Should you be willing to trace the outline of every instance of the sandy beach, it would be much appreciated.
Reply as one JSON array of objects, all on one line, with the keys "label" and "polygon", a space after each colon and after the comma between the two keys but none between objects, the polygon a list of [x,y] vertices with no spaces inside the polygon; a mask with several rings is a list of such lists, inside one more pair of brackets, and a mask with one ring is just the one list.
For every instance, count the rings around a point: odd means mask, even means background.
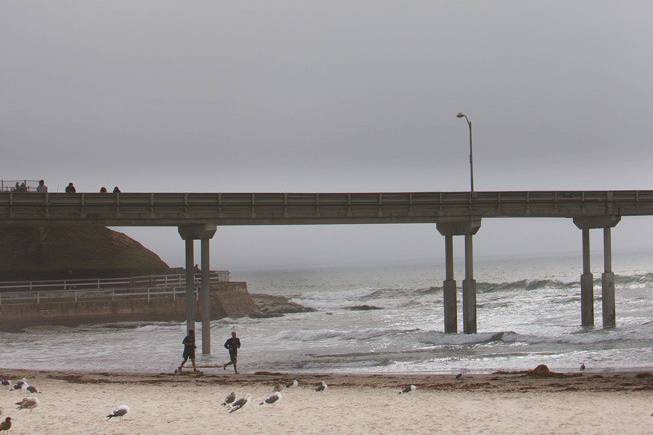
[{"label": "sandy beach", "polygon": [[[174,434],[239,432],[261,434],[323,434],[327,433],[374,434],[486,433],[650,433],[653,426],[653,373],[590,373],[537,377],[522,373],[483,375],[466,375],[459,381],[445,375],[292,375],[267,373],[239,376],[207,373],[202,376],[160,374],[156,375],[44,372],[0,370],[0,375],[14,379],[25,377],[43,392],[37,394],[41,404],[34,411],[16,410],[14,403],[26,394],[21,392],[0,391],[1,417],[11,416],[14,422],[11,434]],[[283,390],[281,403],[271,406],[259,406],[260,400],[271,393],[274,385],[293,378],[299,379],[300,387]],[[251,394],[254,402],[231,415],[221,405],[226,395],[233,391],[240,396]],[[130,406],[130,413],[123,419],[106,420],[105,416],[122,403]],[[314,384],[324,380],[330,386],[326,393],[314,393]],[[416,392],[400,395],[398,391],[406,384],[416,384]]]}]

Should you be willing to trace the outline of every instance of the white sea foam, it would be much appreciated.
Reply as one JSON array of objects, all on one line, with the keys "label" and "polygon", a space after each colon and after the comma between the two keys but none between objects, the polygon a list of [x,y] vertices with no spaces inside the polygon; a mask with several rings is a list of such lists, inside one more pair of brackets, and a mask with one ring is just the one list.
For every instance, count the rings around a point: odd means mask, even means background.
[{"label": "white sea foam", "polygon": [[[569,261],[559,260],[545,268],[535,259],[520,277],[510,263],[484,269],[482,264],[477,267],[478,287],[478,334],[443,334],[441,277],[435,276],[432,267],[401,269],[386,268],[323,272],[302,276],[300,272],[288,273],[285,280],[276,275],[267,282],[261,272],[249,285],[252,292],[292,295],[295,300],[319,310],[313,313],[300,313],[270,319],[229,318],[212,322],[214,356],[198,356],[202,361],[214,364],[226,358],[220,346],[233,328],[237,328],[243,344],[239,358],[242,370],[373,371],[454,371],[460,368],[472,370],[520,369],[546,362],[553,368],[576,368],[580,361],[587,361],[595,368],[630,368],[653,367],[653,275],[643,267],[617,274],[617,329],[601,330],[600,291],[595,294],[596,329],[580,328],[578,269],[569,269]],[[127,323],[76,327],[39,327],[16,333],[0,332],[3,350],[0,354],[0,367],[143,371],[166,371],[178,364],[181,353],[180,344],[185,328],[182,323],[169,322]],[[353,305],[375,305],[383,310],[351,311]]]}]

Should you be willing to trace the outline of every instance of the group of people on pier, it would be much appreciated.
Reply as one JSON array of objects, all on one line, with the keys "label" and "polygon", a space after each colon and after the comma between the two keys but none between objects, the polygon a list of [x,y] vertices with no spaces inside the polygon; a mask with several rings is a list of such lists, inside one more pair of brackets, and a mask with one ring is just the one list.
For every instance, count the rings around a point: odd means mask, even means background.
[{"label": "group of people on pier", "polygon": [[[9,189],[12,192],[22,193],[25,192],[47,193],[48,192],[48,188],[43,179],[40,179],[36,188],[28,186],[27,181],[19,182],[21,181],[16,181],[15,185]],[[73,194],[77,192],[73,182],[69,182],[65,189],[65,193],[69,194]],[[115,186],[112,192],[113,194],[117,194],[122,193],[118,186]],[[106,187],[102,186],[99,191],[99,193],[110,193]]]}]

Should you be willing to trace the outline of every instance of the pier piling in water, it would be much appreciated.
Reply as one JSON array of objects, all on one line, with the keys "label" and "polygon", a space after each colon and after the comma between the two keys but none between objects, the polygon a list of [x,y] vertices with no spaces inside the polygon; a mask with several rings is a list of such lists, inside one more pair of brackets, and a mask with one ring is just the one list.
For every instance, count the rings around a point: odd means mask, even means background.
[{"label": "pier piling in water", "polygon": [[604,272],[602,275],[602,312],[603,328],[614,328],[616,324],[615,295],[615,281],[614,274],[612,270],[611,241],[611,227],[607,227],[603,229],[604,231]]},{"label": "pier piling in water", "polygon": [[480,229],[481,219],[465,219],[440,222],[436,224],[437,229],[445,238],[445,255],[446,273],[443,285],[444,323],[445,333],[457,333],[457,301],[456,282],[454,278],[453,245],[453,236],[460,235],[465,235],[465,278],[463,282],[463,332],[468,333],[477,333],[476,306],[476,283],[473,273],[473,236]]},{"label": "pier piling in water", "polygon": [[445,333],[457,333],[457,295],[456,282],[454,278],[453,247],[453,235],[445,235],[445,265],[446,272],[445,279],[443,283],[444,326]]},{"label": "pier piling in water", "polygon": [[182,225],[178,227],[179,234],[186,244],[186,291],[187,313],[187,330],[194,329],[195,323],[195,293],[194,270],[194,240],[201,240],[201,261],[202,281],[199,295],[200,299],[202,331],[202,354],[211,354],[210,318],[211,314],[209,290],[210,252],[210,240],[214,235],[217,229],[216,225],[202,224],[195,225]]},{"label": "pier piling in water", "polygon": [[594,327],[593,294],[593,276],[591,272],[590,251],[590,229],[603,229],[604,243],[604,271],[602,275],[602,320],[603,328],[612,328],[616,326],[615,291],[614,273],[612,271],[611,238],[611,228],[617,225],[620,220],[620,216],[611,216],[584,217],[577,217],[573,219],[575,225],[582,230],[582,242],[583,272],[581,276],[581,325],[585,327]]}]

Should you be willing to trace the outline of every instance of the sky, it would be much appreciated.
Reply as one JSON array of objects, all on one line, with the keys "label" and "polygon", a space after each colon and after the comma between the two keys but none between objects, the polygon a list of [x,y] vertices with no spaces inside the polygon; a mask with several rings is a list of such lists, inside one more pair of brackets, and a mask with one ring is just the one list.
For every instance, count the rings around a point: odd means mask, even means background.
[{"label": "sky", "polygon": [[[304,0],[200,1],[188,2],[161,0],[57,1],[3,0],[0,9],[0,179],[45,179],[51,191],[60,191],[72,180],[80,192],[118,185],[124,192],[197,192],[460,191],[469,189],[468,126],[454,115],[464,110],[473,122],[475,190],[562,190],[651,189],[653,158],[650,129],[653,112],[653,3],[646,1],[520,1],[352,0],[308,1]],[[388,264],[400,262],[441,262],[444,246],[433,225],[383,225],[375,226],[239,227],[220,228],[213,244],[213,268],[252,269]],[[580,253],[580,233],[568,219],[485,220],[474,243],[478,258]],[[161,255],[171,265],[183,265],[183,243],[174,228],[119,228]],[[653,218],[624,218],[613,234],[614,250],[653,249]],[[592,247],[600,247],[600,233],[595,231]]]}]

